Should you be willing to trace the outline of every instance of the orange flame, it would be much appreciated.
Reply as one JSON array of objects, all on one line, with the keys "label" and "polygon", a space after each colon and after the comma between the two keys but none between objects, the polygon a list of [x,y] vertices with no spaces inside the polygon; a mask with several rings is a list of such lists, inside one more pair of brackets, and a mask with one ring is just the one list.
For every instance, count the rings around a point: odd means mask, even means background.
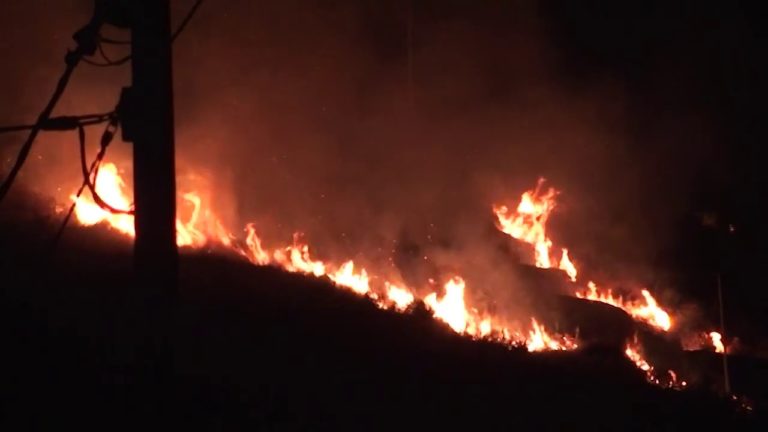
[{"label": "orange flame", "polygon": [[568,249],[562,248],[562,255],[561,260],[559,265],[559,269],[565,272],[568,276],[572,282],[576,282],[577,274],[578,274],[577,270],[575,266],[570,259],[568,253]]},{"label": "orange flame", "polygon": [[574,349],[578,346],[572,338],[560,336],[553,336],[548,333],[543,325],[540,325],[533,317],[531,320],[532,330],[530,330],[528,340],[526,344],[527,349],[532,352],[536,351],[553,350],[567,350]]},{"label": "orange flame", "polygon": [[554,188],[550,188],[542,194],[541,189],[545,180],[540,178],[535,189],[523,193],[515,212],[511,212],[507,206],[494,206],[494,211],[497,217],[499,229],[514,238],[534,246],[534,261],[536,266],[542,268],[551,268],[550,250],[553,242],[546,236],[546,223],[555,205],[555,197],[557,193]]},{"label": "orange flame", "polygon": [[[230,246],[232,237],[224,228],[220,221],[208,210],[202,211],[202,201],[199,195],[192,193],[186,193],[182,195],[184,200],[193,206],[190,218],[185,222],[180,219],[176,219],[177,241],[178,246],[204,246],[211,238],[226,246]],[[76,204],[74,214],[81,225],[88,226],[104,223],[116,231],[135,238],[134,216],[129,214],[114,214],[100,207],[89,195],[83,194],[79,198],[74,196],[70,197]],[[125,190],[125,183],[121,177],[115,164],[111,163],[104,163],[100,168],[95,187],[96,192],[100,195],[105,202],[115,208],[124,209],[130,209],[132,200]]]},{"label": "orange flame", "polygon": [[459,277],[454,277],[444,285],[445,294],[441,299],[437,299],[437,293],[432,293],[423,299],[425,303],[433,312],[435,317],[444,321],[455,331],[459,333],[465,332],[469,324],[472,320],[468,313],[464,300],[465,281]]},{"label": "orange flame", "polygon": [[648,382],[659,385],[664,385],[667,387],[675,389],[681,389],[687,386],[687,382],[683,380],[679,380],[677,373],[672,370],[668,370],[666,379],[662,383],[662,378],[657,375],[655,369],[644,357],[640,346],[636,336],[633,341],[627,343],[625,349],[625,354],[635,365],[637,367],[645,373]]},{"label": "orange flame", "polygon": [[647,323],[660,330],[668,331],[672,325],[672,321],[668,313],[660,307],[649,291],[644,289],[640,291],[644,300],[626,301],[620,296],[614,296],[611,290],[604,291],[600,292],[594,282],[590,281],[587,283],[588,289],[584,291],[578,291],[574,294],[579,298],[606,303],[625,311],[631,316],[636,319]]},{"label": "orange flame", "polygon": [[[554,188],[550,188],[545,192],[541,192],[544,180],[540,178],[535,189],[524,192],[517,207],[516,212],[511,212],[507,206],[494,206],[494,211],[497,217],[499,229],[510,236],[533,246],[535,265],[541,268],[551,268],[555,259],[550,252],[553,245],[546,232],[546,223],[555,206],[555,198],[558,192]],[[595,301],[603,302],[622,309],[636,319],[647,323],[660,330],[669,331],[672,326],[672,320],[668,312],[659,306],[655,298],[644,288],[640,293],[644,300],[624,301],[622,297],[614,296],[610,290],[606,292],[600,292],[594,282],[589,281],[586,290],[578,290],[574,293],[577,297]],[[578,271],[569,254],[568,249],[563,248],[557,268],[564,272],[572,282],[576,282]]]},{"label": "orange flame", "polygon": [[395,309],[402,311],[404,310],[413,303],[415,299],[413,294],[407,289],[390,283],[389,282],[385,282],[387,297],[394,305]]},{"label": "orange flame", "polygon": [[716,353],[725,353],[725,348],[724,344],[722,340],[722,335],[718,332],[713,331],[708,334],[711,340],[711,341]]},{"label": "orange flame", "polygon": [[[72,194],[71,199],[76,203],[75,210],[75,216],[80,223],[85,226],[90,226],[102,223],[106,223],[120,233],[133,237],[135,236],[133,216],[128,214],[113,214],[103,209],[90,197],[86,196],[86,192],[78,198]],[[100,168],[95,187],[96,192],[109,204],[115,208],[126,209],[131,207],[131,200],[124,190],[125,184],[119,174],[116,166],[111,163],[105,163]]]},{"label": "orange flame", "polygon": [[[419,299],[415,291],[404,285],[371,275],[369,271],[349,260],[337,265],[311,257],[309,245],[303,241],[300,234],[295,234],[291,245],[272,249],[265,248],[252,223],[245,227],[246,236],[242,243],[233,242],[234,238],[205,204],[198,193],[184,193],[181,198],[192,206],[190,217],[185,221],[177,220],[177,242],[180,246],[201,247],[210,242],[215,242],[228,247],[244,256],[255,265],[274,265],[290,272],[296,272],[330,279],[334,284],[370,298],[380,307],[402,311]],[[531,327],[527,331],[507,327],[499,317],[483,315],[467,304],[465,298],[466,282],[458,275],[445,282],[443,296],[432,293],[421,299],[438,319],[443,321],[456,332],[473,337],[494,339],[505,343],[524,346],[530,351],[575,349],[578,345],[573,337],[551,333],[533,317],[530,322]],[[577,280],[578,271],[566,248],[561,249],[559,260],[551,254],[552,242],[546,234],[546,223],[555,205],[556,192],[552,187],[543,192],[541,179],[536,188],[523,194],[515,213],[504,206],[494,206],[500,230],[532,246],[535,264],[542,268],[551,268],[554,264],[573,281]],[[590,281],[586,290],[575,292],[576,296],[613,305],[626,311],[633,317],[664,331],[671,329],[673,319],[660,306],[648,290],[641,290],[642,299],[627,301],[611,292],[600,292],[595,284]],[[132,215],[115,215],[103,210],[90,197],[82,196],[76,200],[75,212],[78,222],[87,226],[103,223],[124,235],[135,236]],[[112,207],[129,208],[131,200],[115,164],[107,163],[102,166],[96,186],[97,191]],[[625,353],[637,366],[650,376],[654,368],[642,357],[639,344],[627,344]],[[668,371],[672,382],[677,382],[677,375],[672,371]],[[714,331],[710,336],[717,350],[716,339]]]}]

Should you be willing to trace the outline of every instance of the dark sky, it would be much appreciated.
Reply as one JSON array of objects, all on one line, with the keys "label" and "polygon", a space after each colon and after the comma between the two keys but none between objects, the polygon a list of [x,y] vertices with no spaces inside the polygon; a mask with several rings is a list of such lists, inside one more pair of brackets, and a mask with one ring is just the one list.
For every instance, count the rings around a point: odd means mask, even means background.
[{"label": "dark sky", "polygon": [[[490,203],[514,199],[543,175],[563,193],[553,236],[585,261],[620,268],[625,267],[649,281],[661,269],[708,273],[704,250],[714,250],[716,243],[698,230],[694,214],[711,210],[737,227],[730,251],[740,292],[751,292],[765,258],[766,233],[761,212],[765,171],[765,19],[764,13],[743,2],[597,1],[562,2],[413,0],[413,87],[408,86],[408,1],[298,1],[223,0],[206,2],[175,48],[178,159],[180,177],[192,171],[210,176],[233,224],[255,219],[267,234],[282,239],[298,228],[329,248],[344,247],[354,253],[402,234],[436,224],[446,237],[475,238],[491,222]],[[0,58],[0,119],[5,123],[30,122],[54,86],[71,33],[88,18],[90,2],[31,0],[0,5]],[[50,191],[78,183],[74,135],[58,134],[43,137],[24,175],[25,183]],[[89,112],[112,108],[120,86],[129,83],[129,69],[106,70],[81,67],[59,112]],[[117,144],[110,156],[127,164],[131,147]],[[181,17],[193,2],[174,0],[174,15]],[[4,150],[22,137],[2,136]]]}]

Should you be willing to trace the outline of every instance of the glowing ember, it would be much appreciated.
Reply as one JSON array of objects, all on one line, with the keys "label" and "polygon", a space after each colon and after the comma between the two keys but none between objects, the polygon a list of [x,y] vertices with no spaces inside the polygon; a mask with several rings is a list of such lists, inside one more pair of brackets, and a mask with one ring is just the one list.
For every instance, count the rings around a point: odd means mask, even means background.
[{"label": "glowing ember", "polygon": [[658,306],[657,302],[649,292],[644,289],[640,291],[644,300],[626,301],[620,296],[614,296],[611,290],[604,291],[600,291],[594,282],[591,281],[587,283],[588,289],[584,291],[576,291],[575,296],[589,300],[603,302],[622,309],[634,318],[647,323],[661,330],[668,331],[672,325],[672,321],[668,313]]},{"label": "glowing ember", "polygon": [[722,335],[718,332],[713,331],[709,333],[709,336],[716,353],[724,353],[725,351],[725,347],[722,340]]}]

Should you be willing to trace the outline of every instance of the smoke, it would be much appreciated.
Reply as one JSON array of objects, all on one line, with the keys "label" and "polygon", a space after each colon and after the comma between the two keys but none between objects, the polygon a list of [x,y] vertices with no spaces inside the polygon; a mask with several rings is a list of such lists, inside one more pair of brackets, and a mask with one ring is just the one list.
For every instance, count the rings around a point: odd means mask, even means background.
[{"label": "smoke", "polygon": [[[617,263],[653,268],[656,252],[669,244],[668,236],[689,203],[685,198],[700,166],[708,159],[707,130],[699,113],[691,109],[656,111],[663,97],[643,103],[644,88],[599,61],[593,69],[574,67],[574,45],[554,11],[521,2],[413,1],[412,58],[409,62],[408,2],[298,1],[263,2],[232,0],[206,3],[174,47],[178,164],[181,187],[192,172],[210,184],[212,198],[232,228],[253,220],[268,244],[285,243],[294,231],[303,231],[321,255],[364,257],[383,262],[406,240],[419,244],[442,267],[457,267],[462,260],[483,264],[483,285],[515,285],[514,276],[505,276],[493,246],[491,203],[513,203],[542,176],[563,193],[553,223],[556,243],[569,246],[577,260],[623,270]],[[10,122],[30,121],[53,84],[70,34],[89,17],[89,1],[56,4],[39,0],[3,6],[3,28],[18,32],[18,38],[4,38],[0,50],[4,58],[19,59],[4,66],[2,120]],[[74,135],[56,133],[40,140],[35,159],[25,170],[25,184],[66,193],[78,183]],[[112,108],[120,86],[130,83],[129,69],[97,69],[82,67],[59,112],[90,112]],[[119,143],[111,150],[109,160],[130,161],[130,145]],[[192,1],[173,1],[175,17],[182,16]],[[433,238],[451,239],[433,253]]]}]

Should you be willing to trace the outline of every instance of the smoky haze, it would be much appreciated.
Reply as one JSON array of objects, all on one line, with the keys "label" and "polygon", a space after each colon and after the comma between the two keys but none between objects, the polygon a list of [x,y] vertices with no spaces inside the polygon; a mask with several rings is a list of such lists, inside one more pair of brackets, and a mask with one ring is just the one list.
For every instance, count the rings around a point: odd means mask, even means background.
[{"label": "smoky haze", "polygon": [[[621,34],[590,35],[589,30],[562,18],[560,10],[532,6],[534,2],[459,1],[413,1],[412,61],[409,65],[408,1],[229,1],[207,2],[175,45],[176,137],[180,187],[190,171],[211,181],[213,199],[232,228],[253,220],[268,244],[285,243],[293,231],[302,230],[323,254],[385,260],[397,243],[409,239],[450,267],[457,248],[481,262],[496,252],[484,246],[492,231],[491,203],[512,204],[542,176],[562,192],[552,228],[555,244],[570,245],[574,257],[598,266],[640,269],[639,278],[647,278],[658,251],[669,246],[671,232],[686,209],[692,182],[712,156],[708,113],[679,101],[687,97],[684,91],[668,96],[638,85],[637,70],[623,71],[598,61],[589,68],[574,44],[590,45]],[[34,118],[56,80],[71,33],[89,17],[89,1],[51,2],[35,0],[2,5],[2,26],[15,34],[0,41],[3,69],[1,118],[7,122],[27,122]],[[25,185],[61,195],[78,185],[75,134],[49,134],[36,145],[35,157],[24,171]],[[120,86],[130,83],[129,67],[96,69],[82,65],[58,112],[77,113],[107,110],[114,106]],[[667,82],[688,67],[646,61],[640,56],[641,82]],[[131,154],[129,144],[117,143],[107,158],[128,163]],[[172,1],[175,18],[182,17],[193,1]],[[22,137],[1,137],[5,150]],[[89,133],[95,147],[97,128]],[[116,58],[121,49],[109,48]]]}]

